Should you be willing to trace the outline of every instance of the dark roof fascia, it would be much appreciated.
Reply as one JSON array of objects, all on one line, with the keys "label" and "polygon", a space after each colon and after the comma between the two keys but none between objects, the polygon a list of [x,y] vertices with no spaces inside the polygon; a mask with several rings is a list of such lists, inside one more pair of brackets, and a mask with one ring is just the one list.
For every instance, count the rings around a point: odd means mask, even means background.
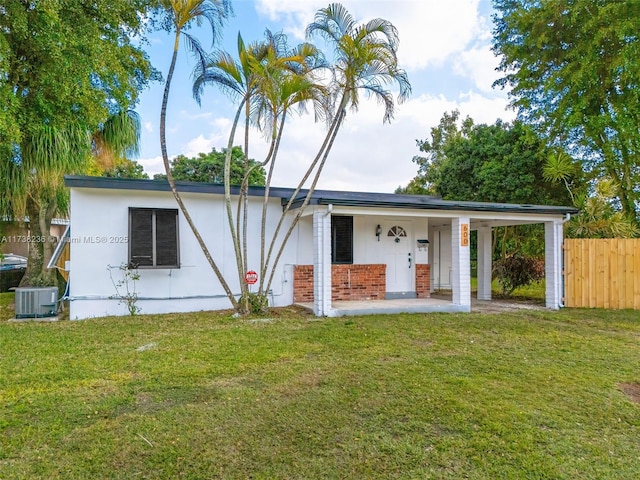
[{"label": "dark roof fascia", "polygon": [[[415,205],[428,205],[435,201],[441,200],[441,197],[422,195],[412,195],[389,193],[355,192],[341,191],[315,190],[309,202],[309,205],[324,205],[332,203],[348,206],[379,206],[392,207],[406,202]],[[292,208],[297,208],[301,207],[306,197],[308,190],[301,190],[292,204]],[[283,199],[282,203],[285,206],[289,199]]]},{"label": "dark roof fascia", "polygon": [[[164,180],[132,179],[86,176],[65,176],[65,186],[72,188],[87,188],[154,191],[171,192],[168,181]],[[215,194],[225,194],[224,185],[211,183],[182,181],[175,181],[178,192],[192,193]],[[270,187],[270,195],[277,198],[288,198],[295,190],[286,188]],[[263,196],[265,188],[252,186],[248,190],[250,196]],[[230,190],[232,195],[237,195],[240,190],[238,186],[231,186]]]},{"label": "dark roof fascia", "polygon": [[420,202],[402,201],[398,202],[382,201],[356,201],[337,198],[318,198],[315,203],[321,205],[327,205],[332,204],[338,206],[368,207],[435,210],[458,211],[469,211],[501,213],[556,214],[561,215],[568,214],[575,214],[580,211],[574,207],[560,206],[528,205],[473,202],[451,201],[447,201],[439,199],[433,199],[428,202]]},{"label": "dark roof fascia", "polygon": [[[460,211],[497,212],[508,213],[551,214],[559,215],[579,213],[577,208],[565,206],[555,206],[454,201],[447,201],[435,196],[382,193],[315,190],[308,205],[330,205],[357,207],[414,209]],[[128,179],[84,176],[65,176],[65,186],[76,188],[95,188],[170,192],[170,188],[167,180]],[[176,186],[179,192],[211,194],[224,194],[224,185],[208,183],[177,181]],[[281,198],[281,204],[285,207],[295,190],[291,188],[270,187],[270,197]],[[301,190],[292,204],[291,209],[301,208],[308,191]],[[249,196],[263,196],[265,187],[249,187]],[[231,186],[231,195],[239,194],[239,187]]]},{"label": "dark roof fascia", "polygon": [[[316,190],[309,203],[313,205],[327,205],[331,204],[339,206],[414,209],[460,211],[496,212],[513,213],[548,214],[575,214],[580,211],[574,207],[564,206],[534,205],[524,204],[514,204],[444,200],[438,196],[359,192],[349,192]],[[301,192],[294,202],[294,206],[298,207],[302,205],[306,192]]]}]

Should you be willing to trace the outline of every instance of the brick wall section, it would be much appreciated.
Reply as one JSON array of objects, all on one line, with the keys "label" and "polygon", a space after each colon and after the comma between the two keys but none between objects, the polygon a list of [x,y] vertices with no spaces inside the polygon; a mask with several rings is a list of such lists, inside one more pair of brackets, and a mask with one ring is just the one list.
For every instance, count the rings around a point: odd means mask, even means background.
[{"label": "brick wall section", "polygon": [[293,272],[293,280],[294,284],[293,291],[293,299],[294,303],[305,302],[314,302],[314,293],[313,289],[314,277],[313,273],[314,269],[313,265],[295,265]]},{"label": "brick wall section", "polygon": [[416,279],[415,284],[417,296],[419,298],[430,298],[430,264],[416,264],[415,267],[416,275]]},{"label": "brick wall section", "polygon": [[386,264],[364,264],[362,265],[332,265],[332,300],[375,300],[384,299],[386,290]]},{"label": "brick wall section", "polygon": [[[386,264],[350,265],[332,265],[332,300],[371,300],[384,299],[386,288]],[[313,265],[299,265],[294,267],[294,302],[313,302]]]}]

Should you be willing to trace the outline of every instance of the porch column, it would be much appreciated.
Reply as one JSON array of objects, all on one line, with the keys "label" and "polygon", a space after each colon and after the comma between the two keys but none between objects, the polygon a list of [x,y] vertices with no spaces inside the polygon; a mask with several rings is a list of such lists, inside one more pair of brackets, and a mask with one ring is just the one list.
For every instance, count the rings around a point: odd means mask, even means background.
[{"label": "porch column", "polygon": [[468,217],[452,218],[452,276],[451,280],[452,286],[452,299],[454,305],[461,306],[463,311],[471,311],[470,265],[470,220]]},{"label": "porch column", "polygon": [[545,263],[546,301],[546,307],[552,309],[559,309],[562,303],[562,292],[563,288],[562,281],[562,256],[563,234],[563,225],[561,221],[555,221],[553,222],[545,222]]},{"label": "porch column", "polygon": [[491,288],[492,278],[492,231],[491,227],[482,227],[477,230],[478,247],[477,252],[477,277],[478,283],[477,298],[481,300],[491,300],[492,292]]},{"label": "porch column", "polygon": [[331,218],[330,212],[318,211],[313,212],[313,234],[314,256],[314,314],[317,316],[328,316],[331,309]]}]

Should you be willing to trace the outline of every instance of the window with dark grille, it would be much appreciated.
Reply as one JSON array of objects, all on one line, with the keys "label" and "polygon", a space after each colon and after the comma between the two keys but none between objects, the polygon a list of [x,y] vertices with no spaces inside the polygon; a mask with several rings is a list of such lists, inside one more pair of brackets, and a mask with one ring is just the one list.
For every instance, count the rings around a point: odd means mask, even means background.
[{"label": "window with dark grille", "polygon": [[129,264],[137,268],[179,268],[178,216],[178,209],[129,208]]},{"label": "window with dark grille", "polygon": [[331,221],[332,255],[332,263],[337,264],[353,264],[353,217],[349,216],[332,216]]}]

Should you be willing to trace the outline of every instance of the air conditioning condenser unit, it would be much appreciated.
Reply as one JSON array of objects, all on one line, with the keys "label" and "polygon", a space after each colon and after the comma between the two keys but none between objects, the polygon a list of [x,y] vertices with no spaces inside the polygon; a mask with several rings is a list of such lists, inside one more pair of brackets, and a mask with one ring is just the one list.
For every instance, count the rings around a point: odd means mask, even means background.
[{"label": "air conditioning condenser unit", "polygon": [[56,316],[57,312],[58,291],[58,287],[22,287],[15,289],[15,313],[16,319],[27,318],[35,318]]}]

